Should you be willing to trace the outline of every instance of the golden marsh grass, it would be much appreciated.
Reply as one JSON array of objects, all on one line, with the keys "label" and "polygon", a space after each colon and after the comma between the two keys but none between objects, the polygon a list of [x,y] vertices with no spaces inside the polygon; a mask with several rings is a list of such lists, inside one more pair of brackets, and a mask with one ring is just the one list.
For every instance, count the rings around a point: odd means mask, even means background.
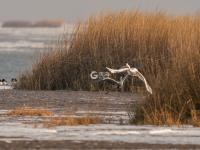
[{"label": "golden marsh grass", "polygon": [[46,109],[40,108],[24,107],[18,107],[14,109],[10,111],[9,111],[7,115],[12,116],[53,116],[53,112],[50,111]]},{"label": "golden marsh grass", "polygon": [[[89,75],[92,70],[101,71],[105,71],[106,66],[114,68],[118,68],[128,62],[132,67],[136,66],[144,75],[147,79],[153,90],[153,95],[147,95],[146,101],[137,107],[134,122],[136,123],[159,124],[176,124],[191,123],[192,118],[191,109],[198,107],[200,100],[200,16],[168,16],[162,13],[158,13],[146,14],[138,12],[122,12],[116,14],[112,13],[89,18],[86,22],[79,24],[70,39],[63,40],[55,51],[49,54],[45,54],[33,67],[32,71],[24,74],[20,77],[20,81],[18,87],[23,89],[52,90],[56,89],[89,90],[96,90],[105,88],[104,84],[101,85],[91,82]],[[125,86],[127,91],[136,92],[137,87],[145,87],[142,83],[134,79],[129,79]]]}]

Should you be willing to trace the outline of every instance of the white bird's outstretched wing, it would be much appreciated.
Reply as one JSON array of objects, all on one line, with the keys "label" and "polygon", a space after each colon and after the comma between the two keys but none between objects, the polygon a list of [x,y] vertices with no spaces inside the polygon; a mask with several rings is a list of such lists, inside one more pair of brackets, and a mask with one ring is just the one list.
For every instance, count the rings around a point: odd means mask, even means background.
[{"label": "white bird's outstretched wing", "polygon": [[117,73],[125,72],[129,70],[129,68],[125,68],[117,69],[113,69],[106,67],[107,70],[112,73],[112,74]]},{"label": "white bird's outstretched wing", "polygon": [[108,77],[106,78],[104,78],[103,81],[110,81],[119,85],[120,85],[120,82]]},{"label": "white bird's outstretched wing", "polygon": [[133,69],[129,70],[131,71],[131,75],[134,76],[136,76],[140,79],[145,83],[145,86],[148,92],[152,94],[152,90],[148,83],[147,82],[144,76],[143,76],[135,67],[133,71]]}]

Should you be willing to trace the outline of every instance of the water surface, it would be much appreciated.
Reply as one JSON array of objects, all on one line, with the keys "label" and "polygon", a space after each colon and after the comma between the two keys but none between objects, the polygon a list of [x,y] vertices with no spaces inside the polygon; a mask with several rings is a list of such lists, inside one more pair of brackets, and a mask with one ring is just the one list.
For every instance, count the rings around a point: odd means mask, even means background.
[{"label": "water surface", "polygon": [[44,50],[45,51],[50,50],[49,48],[57,42],[59,38],[61,38],[63,34],[71,33],[73,29],[73,25],[65,25],[59,28],[4,28],[0,27],[0,78],[4,78],[8,80],[9,80],[14,77],[16,77],[21,73],[26,70],[30,70],[32,65],[38,58]]}]

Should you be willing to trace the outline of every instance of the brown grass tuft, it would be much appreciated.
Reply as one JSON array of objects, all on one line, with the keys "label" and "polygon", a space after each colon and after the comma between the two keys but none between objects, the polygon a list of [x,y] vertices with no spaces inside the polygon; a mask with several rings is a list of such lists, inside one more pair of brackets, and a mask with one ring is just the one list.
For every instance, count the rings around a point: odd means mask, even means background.
[{"label": "brown grass tuft", "polygon": [[40,108],[23,107],[17,107],[19,108],[16,108],[12,110],[9,112],[8,113],[9,116],[52,116],[53,114],[54,113],[46,109]]},{"label": "brown grass tuft", "polygon": [[44,122],[44,126],[50,127],[55,126],[63,126],[67,125],[72,126],[83,125],[98,124],[102,123],[102,119],[98,117],[90,117],[86,116],[88,117],[59,117],[53,118],[49,121]]},{"label": "brown grass tuft", "polygon": [[191,110],[192,120],[192,124],[197,127],[200,127],[200,110],[191,109],[193,110]]}]

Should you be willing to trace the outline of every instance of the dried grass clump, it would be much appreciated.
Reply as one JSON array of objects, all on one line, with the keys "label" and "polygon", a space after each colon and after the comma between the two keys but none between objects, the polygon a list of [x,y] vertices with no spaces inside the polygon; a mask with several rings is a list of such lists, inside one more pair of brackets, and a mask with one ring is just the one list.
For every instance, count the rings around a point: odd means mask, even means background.
[{"label": "dried grass clump", "polygon": [[[72,37],[59,45],[57,51],[47,54],[34,66],[32,71],[22,75],[18,86],[23,89],[52,90],[56,89],[91,90],[104,89],[104,84],[101,85],[92,83],[89,75],[92,70],[101,71],[105,71],[106,66],[114,68],[118,68],[127,62],[132,66],[137,67],[146,77],[153,90],[153,95],[148,95],[145,102],[138,105],[135,117],[134,122],[138,123],[157,124],[176,124],[191,123],[192,120],[191,109],[197,109],[200,102],[200,16],[180,16],[176,17],[170,16],[160,13],[146,14],[138,12],[122,12],[115,14],[110,14],[89,18],[87,22],[78,25]],[[127,91],[135,91],[138,86],[144,87],[143,83],[134,79],[129,79],[125,86]]]},{"label": "dried grass clump", "polygon": [[11,116],[52,116],[53,114],[54,113],[46,109],[40,108],[24,107],[19,107],[17,108],[16,108],[8,112],[8,115]]},{"label": "dried grass clump", "polygon": [[199,127],[200,127],[200,110],[198,110],[192,109],[191,112],[192,117],[192,121],[191,121],[194,126]]},{"label": "dried grass clump", "polygon": [[49,121],[44,122],[44,126],[50,127],[55,126],[67,126],[65,125],[71,126],[86,125],[94,124],[98,124],[102,123],[102,119],[98,117],[92,117],[86,116],[88,117],[59,117],[53,118]]}]

